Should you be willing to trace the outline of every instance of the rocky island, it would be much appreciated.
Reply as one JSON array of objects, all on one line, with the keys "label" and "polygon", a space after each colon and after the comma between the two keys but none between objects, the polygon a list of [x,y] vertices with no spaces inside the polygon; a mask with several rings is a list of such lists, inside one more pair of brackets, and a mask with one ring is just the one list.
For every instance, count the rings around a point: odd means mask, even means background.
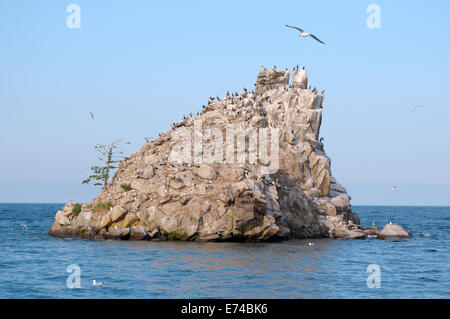
[{"label": "rocky island", "polygon": [[[296,238],[364,238],[368,235],[379,233],[376,228],[362,229],[358,215],[352,210],[346,189],[332,176],[330,159],[326,154],[319,135],[322,118],[324,94],[309,88],[306,70],[297,68],[292,71],[261,67],[254,90],[228,94],[222,98],[212,98],[196,116],[185,117],[157,139],[146,143],[140,151],[122,162],[111,181],[94,200],[87,204],[69,203],[56,213],[55,220],[49,232],[52,236],[103,239],[144,240],[235,241],[266,241]],[[271,138],[270,150],[263,156],[261,138],[258,149],[252,132],[264,133]],[[194,146],[189,142],[179,140],[183,134],[193,136]],[[248,150],[242,159],[235,149]],[[234,128],[234,135],[229,136],[229,127]]]}]

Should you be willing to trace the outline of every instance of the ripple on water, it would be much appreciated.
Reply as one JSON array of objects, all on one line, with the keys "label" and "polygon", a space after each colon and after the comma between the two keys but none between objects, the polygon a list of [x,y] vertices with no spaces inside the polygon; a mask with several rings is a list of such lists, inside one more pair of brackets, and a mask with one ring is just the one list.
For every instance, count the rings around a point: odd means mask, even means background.
[{"label": "ripple on water", "polygon": [[[278,243],[213,243],[97,241],[87,240],[54,238],[47,235],[55,212],[63,205],[49,204],[42,205],[0,204],[0,249],[2,256],[0,263],[0,297],[13,298],[228,298],[434,298],[450,296],[449,284],[450,280],[448,237],[450,208],[354,207],[360,215],[363,225],[371,225],[373,220],[381,228],[391,219],[413,232],[414,238],[398,240],[295,240]],[[78,264],[81,269],[81,289],[68,289],[66,285],[67,275],[66,269],[69,264]],[[367,267],[371,264],[377,264],[381,267],[382,289],[369,289],[367,285]],[[105,283],[100,287],[93,287],[91,282],[94,278]],[[18,224],[18,220],[28,225],[30,231],[26,232]],[[420,237],[421,233],[432,234],[428,237]]]}]

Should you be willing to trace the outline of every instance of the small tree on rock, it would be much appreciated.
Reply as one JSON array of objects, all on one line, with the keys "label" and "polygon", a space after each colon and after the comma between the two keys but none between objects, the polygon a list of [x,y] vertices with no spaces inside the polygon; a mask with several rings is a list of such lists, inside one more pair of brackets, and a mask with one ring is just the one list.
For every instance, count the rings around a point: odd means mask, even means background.
[{"label": "small tree on rock", "polygon": [[[102,156],[97,158],[105,164],[101,166],[95,166],[91,167],[92,175],[82,182],[82,184],[88,184],[95,181],[94,186],[103,186],[103,190],[108,186],[108,182],[111,174],[113,170],[119,167],[115,165],[121,162],[123,158],[123,152],[119,149],[120,141],[121,140],[117,140],[107,145],[99,144],[95,146],[96,151]],[[129,142],[126,144],[130,144]]]}]

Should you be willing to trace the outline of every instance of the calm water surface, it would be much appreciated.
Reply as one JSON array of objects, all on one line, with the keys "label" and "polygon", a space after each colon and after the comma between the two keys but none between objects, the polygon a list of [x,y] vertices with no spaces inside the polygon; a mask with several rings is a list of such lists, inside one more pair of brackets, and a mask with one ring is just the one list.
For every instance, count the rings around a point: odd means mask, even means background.
[{"label": "calm water surface", "polygon": [[[0,204],[0,298],[450,298],[450,207],[353,207],[360,214],[362,225],[369,226],[374,222],[380,228],[391,220],[410,230],[414,236],[405,240],[295,240],[278,243],[209,243],[98,241],[54,238],[46,234],[53,223],[55,213],[63,204]],[[66,281],[69,274],[65,270],[69,264],[77,264],[81,269],[81,289],[67,289]],[[366,286],[368,264],[378,264],[381,269],[381,288],[371,289]],[[91,282],[94,278],[105,283],[100,287],[93,287]],[[21,224],[27,225],[27,230]]]}]

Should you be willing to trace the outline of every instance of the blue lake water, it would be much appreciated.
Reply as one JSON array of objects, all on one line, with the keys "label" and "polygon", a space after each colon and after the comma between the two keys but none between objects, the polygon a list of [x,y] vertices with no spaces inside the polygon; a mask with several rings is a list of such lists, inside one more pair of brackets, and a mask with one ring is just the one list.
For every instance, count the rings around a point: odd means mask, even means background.
[{"label": "blue lake water", "polygon": [[[380,228],[391,220],[412,232],[413,238],[402,240],[294,240],[276,243],[219,243],[99,241],[54,238],[46,234],[53,223],[55,213],[63,204],[0,204],[0,298],[450,298],[450,207],[384,207],[354,206],[354,210],[359,213],[363,226],[369,226],[374,222]],[[66,282],[68,276],[67,265],[77,264],[81,270],[81,289],[68,289]],[[381,288],[367,288],[367,266],[376,263],[380,268]],[[91,286],[93,278],[104,283],[99,287]],[[430,235],[423,238],[423,232]],[[27,225],[27,230],[21,224]]]}]

